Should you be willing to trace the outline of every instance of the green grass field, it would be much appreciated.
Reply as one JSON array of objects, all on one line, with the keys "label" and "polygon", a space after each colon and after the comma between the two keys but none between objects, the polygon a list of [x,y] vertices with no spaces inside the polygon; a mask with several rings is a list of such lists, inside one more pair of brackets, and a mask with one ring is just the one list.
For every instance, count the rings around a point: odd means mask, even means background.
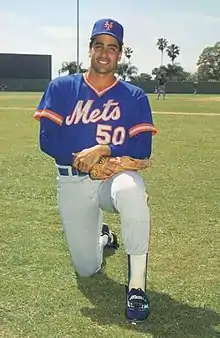
[{"label": "green grass field", "polygon": [[[34,110],[40,98],[40,93],[1,93],[0,94],[0,152],[1,156],[0,171],[1,181],[0,198],[1,208],[0,245],[1,249],[0,282],[0,338],[82,338],[86,337],[131,338],[220,338],[220,244],[220,98],[216,96],[168,95],[166,101],[156,101],[154,96],[150,96],[154,117],[154,121],[159,131],[154,140],[153,158],[154,164],[151,169],[143,174],[148,186],[150,197],[152,220],[148,286],[152,309],[152,314],[146,323],[134,326],[127,323],[124,317],[125,289],[127,266],[127,261],[120,235],[120,222],[118,216],[105,214],[106,219],[119,236],[121,246],[114,256],[106,257],[106,265],[102,272],[89,279],[77,278],[72,268],[63,233],[61,231],[56,199],[56,174],[52,160],[39,151],[38,142],[38,122],[32,118]],[[186,112],[192,115],[183,115],[159,114],[159,112]]]}]

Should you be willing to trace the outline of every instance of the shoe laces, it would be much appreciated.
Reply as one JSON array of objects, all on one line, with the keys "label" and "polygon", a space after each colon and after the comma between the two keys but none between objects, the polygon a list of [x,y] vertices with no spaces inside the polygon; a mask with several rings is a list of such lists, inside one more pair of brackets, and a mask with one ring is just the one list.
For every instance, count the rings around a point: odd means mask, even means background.
[{"label": "shoe laces", "polygon": [[140,288],[136,289],[133,288],[129,291],[128,296],[128,304],[130,307],[137,308],[146,308],[148,305],[148,300],[146,295],[144,291],[141,289]]}]

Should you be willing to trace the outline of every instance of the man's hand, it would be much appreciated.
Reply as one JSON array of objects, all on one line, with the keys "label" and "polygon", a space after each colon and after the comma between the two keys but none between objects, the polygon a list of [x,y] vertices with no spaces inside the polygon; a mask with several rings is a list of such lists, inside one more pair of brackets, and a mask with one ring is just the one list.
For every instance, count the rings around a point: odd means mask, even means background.
[{"label": "man's hand", "polygon": [[98,162],[102,156],[110,156],[111,152],[109,146],[105,145],[96,145],[96,146],[82,150],[81,152],[77,153],[75,160],[73,162],[73,167],[74,167],[80,171],[83,172],[87,173],[91,170],[94,165],[94,164]]}]

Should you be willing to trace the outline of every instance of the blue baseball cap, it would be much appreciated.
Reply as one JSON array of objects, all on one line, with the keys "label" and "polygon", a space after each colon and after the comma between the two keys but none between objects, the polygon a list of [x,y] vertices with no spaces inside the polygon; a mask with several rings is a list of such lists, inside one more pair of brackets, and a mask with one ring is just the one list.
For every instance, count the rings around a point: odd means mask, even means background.
[{"label": "blue baseball cap", "polygon": [[118,40],[119,44],[123,44],[123,40],[124,30],[122,25],[113,19],[108,18],[106,19],[101,19],[95,22],[94,26],[93,27],[91,38],[92,38],[98,35],[105,34],[110,35],[114,37]]}]

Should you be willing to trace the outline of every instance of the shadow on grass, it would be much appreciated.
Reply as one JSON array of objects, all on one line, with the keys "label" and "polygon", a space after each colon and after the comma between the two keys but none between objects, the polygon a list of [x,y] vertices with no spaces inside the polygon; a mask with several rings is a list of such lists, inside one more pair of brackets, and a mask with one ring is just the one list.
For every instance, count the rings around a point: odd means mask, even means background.
[{"label": "shadow on grass", "polygon": [[147,321],[135,326],[130,324],[126,321],[124,316],[125,294],[125,286],[112,280],[102,271],[91,278],[84,278],[77,276],[77,283],[79,288],[84,295],[91,303],[94,307],[81,309],[82,314],[89,317],[95,322],[101,325],[115,325],[138,332],[151,333],[156,338],[210,338],[220,338],[220,333],[215,330],[220,321],[220,317],[217,313],[210,309],[193,307],[187,304],[181,303],[172,298],[167,294],[152,291],[148,292],[151,303],[151,314]]}]

